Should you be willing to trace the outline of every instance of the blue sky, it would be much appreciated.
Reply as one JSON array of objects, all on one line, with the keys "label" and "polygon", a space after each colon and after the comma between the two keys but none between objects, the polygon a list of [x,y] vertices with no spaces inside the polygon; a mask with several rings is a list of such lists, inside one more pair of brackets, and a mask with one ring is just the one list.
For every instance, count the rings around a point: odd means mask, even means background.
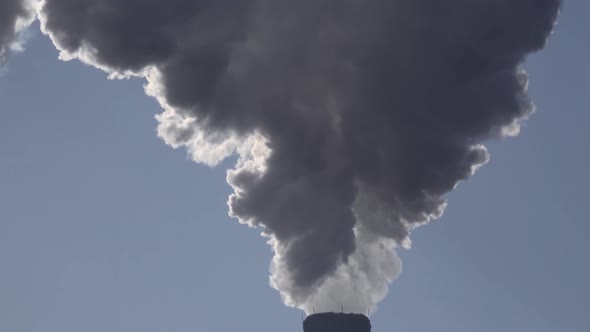
[{"label": "blue sky", "polygon": [[[1,115],[0,139],[0,330],[17,332],[122,331],[300,331],[300,311],[283,307],[277,292],[268,287],[268,265],[272,254],[257,230],[248,229],[227,216],[226,198],[232,189],[225,183],[225,170],[231,162],[212,169],[191,162],[183,150],[172,150],[156,137],[154,115],[162,111],[155,101],[144,95],[141,80],[110,81],[100,72],[77,62],[61,63],[52,44],[34,28],[24,53],[12,56],[0,80]],[[531,77],[530,90],[538,109],[519,137],[489,143],[492,161],[450,195],[446,215],[414,233],[412,251],[401,250],[405,271],[391,286],[391,291],[372,318],[374,331],[590,331],[590,297],[588,257],[590,228],[585,211],[590,168],[587,102],[590,49],[587,40],[590,25],[586,19],[590,4],[582,0],[567,1],[556,31],[547,49],[525,63]]]}]

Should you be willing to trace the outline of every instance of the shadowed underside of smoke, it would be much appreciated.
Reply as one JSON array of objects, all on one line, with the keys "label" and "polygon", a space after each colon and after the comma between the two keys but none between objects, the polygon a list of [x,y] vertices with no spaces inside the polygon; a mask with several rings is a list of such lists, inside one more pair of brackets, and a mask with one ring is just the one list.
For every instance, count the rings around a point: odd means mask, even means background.
[{"label": "shadowed underside of smoke", "polygon": [[[234,169],[226,176],[235,193],[229,199],[230,214],[249,226],[260,227],[276,253],[271,266],[271,285],[279,290],[286,304],[306,309],[337,310],[342,303],[350,311],[365,312],[387,293],[387,284],[401,272],[401,264],[393,249],[397,246],[410,247],[409,231],[442,215],[446,203],[442,197],[489,159],[482,142],[488,139],[519,133],[519,123],[534,111],[527,94],[527,76],[518,66],[528,53],[541,49],[551,31],[559,6],[559,0],[146,0],[44,0],[38,12],[43,31],[51,37],[64,60],[78,59],[109,72],[112,77],[145,76],[147,93],[157,98],[166,111],[158,116],[158,133],[171,147],[186,147],[195,161],[213,166],[236,152],[240,157]],[[0,36],[12,33],[3,27]]]}]

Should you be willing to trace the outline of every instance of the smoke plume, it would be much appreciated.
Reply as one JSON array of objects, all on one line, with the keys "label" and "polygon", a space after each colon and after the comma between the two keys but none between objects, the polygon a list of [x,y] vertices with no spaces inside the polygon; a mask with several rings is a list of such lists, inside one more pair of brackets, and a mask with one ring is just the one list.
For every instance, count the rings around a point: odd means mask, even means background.
[{"label": "smoke plume", "polygon": [[[444,196],[490,158],[482,143],[489,139],[519,134],[520,123],[534,111],[527,93],[527,75],[519,67],[526,55],[543,47],[553,27],[561,0],[106,0],[42,0],[38,13],[43,32],[50,36],[64,60],[77,59],[108,72],[113,77],[141,76],[147,79],[146,92],[159,100],[165,111],[158,116],[158,135],[173,148],[185,147],[195,161],[212,166],[237,153],[237,165],[228,171],[227,180],[234,190],[228,202],[231,214],[244,224],[260,228],[274,250],[269,283],[280,292],[285,304],[308,311],[337,310],[342,303],[347,311],[365,312],[385,296],[389,283],[401,272],[401,263],[393,248],[410,246],[410,231],[441,216],[446,205]],[[2,46],[13,40],[14,20],[0,20]],[[16,1],[2,1],[3,13],[23,11]]]},{"label": "smoke plume", "polygon": [[30,24],[34,17],[33,6],[33,1],[13,0],[2,0],[0,3],[0,64],[1,66],[4,62],[10,50],[17,51],[21,50],[21,46],[16,35]]}]

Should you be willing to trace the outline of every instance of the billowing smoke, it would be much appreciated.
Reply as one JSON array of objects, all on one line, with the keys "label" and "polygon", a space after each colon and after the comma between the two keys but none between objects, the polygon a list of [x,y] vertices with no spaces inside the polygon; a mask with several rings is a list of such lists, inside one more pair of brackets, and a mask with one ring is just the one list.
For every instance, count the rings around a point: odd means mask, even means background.
[{"label": "billowing smoke", "polygon": [[528,53],[541,49],[552,29],[561,0],[109,0],[44,0],[38,12],[42,27],[61,52],[61,59],[79,59],[106,71],[113,77],[140,76],[147,78],[146,92],[159,100],[165,110],[159,117],[158,135],[173,147],[186,147],[195,161],[213,166],[232,155],[240,155],[236,167],[228,171],[227,181],[235,189],[229,200],[230,213],[242,223],[261,228],[275,254],[271,266],[270,285],[279,290],[285,303],[308,311],[336,310],[343,304],[347,311],[365,312],[385,296],[389,283],[401,272],[401,263],[393,248],[410,246],[410,231],[441,216],[446,204],[443,196],[472,174],[490,158],[482,142],[492,138],[519,134],[520,123],[534,111],[527,94],[527,76],[519,67]]},{"label": "billowing smoke", "polygon": [[2,65],[10,51],[21,51],[21,46],[16,35],[30,24],[34,17],[34,1],[12,0],[2,0],[0,3],[0,65]]}]

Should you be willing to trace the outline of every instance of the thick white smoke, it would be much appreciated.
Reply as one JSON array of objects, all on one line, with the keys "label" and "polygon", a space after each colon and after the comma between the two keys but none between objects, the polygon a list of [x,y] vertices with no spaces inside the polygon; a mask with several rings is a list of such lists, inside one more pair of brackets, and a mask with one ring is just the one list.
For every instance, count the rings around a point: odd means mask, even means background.
[{"label": "thick white smoke", "polygon": [[[271,266],[270,285],[279,291],[285,303],[308,312],[337,310],[342,304],[346,311],[366,313],[386,295],[389,283],[401,272],[401,262],[394,250],[399,246],[409,248],[411,230],[441,216],[446,205],[444,196],[490,158],[482,143],[488,139],[519,133],[519,124],[534,111],[526,92],[527,76],[519,68],[526,55],[543,47],[557,16],[560,0],[102,0],[42,0],[38,12],[42,29],[52,40],[65,60],[77,59],[108,72],[113,77],[139,76],[147,79],[146,92],[158,100],[165,111],[158,116],[158,134],[169,146],[186,148],[196,162],[214,166],[231,155],[240,155],[236,167],[228,171],[227,180],[234,190],[228,202],[231,214],[244,224],[261,229],[275,253]],[[0,57],[15,36],[17,17],[23,17],[23,2],[11,0],[8,24],[0,25]]]}]

